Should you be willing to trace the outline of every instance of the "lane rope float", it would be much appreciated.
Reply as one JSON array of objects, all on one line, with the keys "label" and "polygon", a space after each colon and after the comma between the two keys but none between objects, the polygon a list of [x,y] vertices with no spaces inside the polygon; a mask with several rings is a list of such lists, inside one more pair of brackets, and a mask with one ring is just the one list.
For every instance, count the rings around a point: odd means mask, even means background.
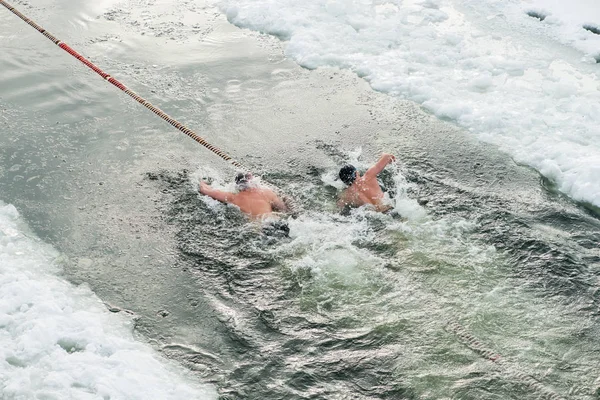
[{"label": "lane rope float", "polygon": [[454,334],[470,349],[477,353],[485,359],[492,362],[507,371],[508,375],[512,376],[523,383],[528,388],[538,393],[542,399],[549,400],[565,400],[561,396],[545,387],[538,381],[532,377],[524,373],[518,371],[515,367],[511,365],[499,354],[489,349],[457,322],[453,321],[446,324],[446,330]]},{"label": "lane rope float", "polygon": [[[0,4],[2,5],[22,20],[42,34],[52,42],[88,67],[105,80],[112,84],[175,128],[194,140],[201,145],[235,167],[245,172],[249,172],[249,169],[244,166],[219,148],[211,144],[202,137],[187,127],[158,108],[94,64],[65,43],[61,41],[30,19],[4,0],[0,0]],[[275,190],[281,195],[293,214],[297,214],[297,206],[289,197],[282,193],[280,189],[265,181],[266,185]]]}]

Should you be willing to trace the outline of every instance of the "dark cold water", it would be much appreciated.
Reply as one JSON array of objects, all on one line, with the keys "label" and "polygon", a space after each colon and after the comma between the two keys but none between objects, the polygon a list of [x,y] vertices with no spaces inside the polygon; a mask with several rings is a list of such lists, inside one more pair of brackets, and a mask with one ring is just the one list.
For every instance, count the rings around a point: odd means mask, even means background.
[{"label": "dark cold water", "polygon": [[[114,310],[130,310],[138,316],[135,327],[138,337],[191,370],[200,382],[214,382],[222,399],[523,399],[552,398],[594,399],[600,397],[599,334],[600,223],[597,211],[575,203],[555,191],[549,183],[494,148],[477,142],[452,124],[438,121],[412,104],[377,93],[351,74],[331,69],[306,71],[285,59],[277,39],[232,27],[218,11],[197,1],[76,2],[63,0],[44,0],[36,3],[14,2],[25,13],[120,80],[297,199],[304,213],[289,222],[290,236],[265,233],[233,209],[198,197],[195,184],[201,176],[223,184],[234,174],[226,165],[97,77],[10,13],[0,9],[0,129],[0,200],[16,205],[36,234],[62,252],[64,274],[73,284],[85,283]],[[383,150],[396,154],[401,163],[381,176],[403,218],[360,210],[344,216],[336,213],[334,177],[339,165],[352,159],[364,168]],[[494,364],[447,328],[455,321],[505,361]]]}]

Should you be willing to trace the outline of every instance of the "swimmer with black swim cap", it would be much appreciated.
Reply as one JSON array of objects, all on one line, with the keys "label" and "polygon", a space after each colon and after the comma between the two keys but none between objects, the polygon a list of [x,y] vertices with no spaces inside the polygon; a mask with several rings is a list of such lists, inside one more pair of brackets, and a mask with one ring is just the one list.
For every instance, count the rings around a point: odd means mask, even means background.
[{"label": "swimmer with black swim cap", "polygon": [[262,219],[271,215],[275,212],[287,212],[288,208],[282,200],[270,189],[265,187],[261,187],[255,180],[251,173],[240,172],[235,175],[235,180],[237,192],[233,193],[219,190],[213,188],[204,181],[200,181],[199,186],[199,192],[221,202],[236,205],[244,213],[252,219]]},{"label": "swimmer with black swim cap", "polygon": [[373,205],[377,211],[384,212],[390,210],[391,206],[383,203],[384,194],[377,180],[377,176],[385,169],[385,167],[396,160],[394,155],[383,153],[377,163],[367,170],[362,177],[353,165],[346,165],[339,170],[339,179],[348,186],[341,194],[337,203],[339,207],[343,208],[347,207],[356,208],[365,205]]}]

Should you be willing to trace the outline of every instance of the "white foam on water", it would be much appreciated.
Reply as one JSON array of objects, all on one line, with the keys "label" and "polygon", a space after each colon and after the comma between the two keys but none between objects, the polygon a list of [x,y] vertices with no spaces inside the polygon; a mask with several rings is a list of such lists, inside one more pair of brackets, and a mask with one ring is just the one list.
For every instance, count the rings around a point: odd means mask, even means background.
[{"label": "white foam on water", "polygon": [[72,285],[57,275],[60,271],[56,264],[58,252],[30,234],[14,207],[0,202],[0,398],[5,399],[99,399],[121,400],[172,399],[216,399],[217,395],[212,386],[197,384],[185,369],[163,358],[149,346],[134,339],[132,331],[132,320],[124,315],[110,313],[88,287]]},{"label": "white foam on water", "polygon": [[[305,68],[334,67],[349,69],[368,80],[374,89],[415,101],[440,118],[452,120],[507,152],[518,162],[531,166],[556,183],[558,189],[575,199],[600,206],[600,84],[591,53],[596,47],[597,36],[581,28],[567,38],[569,42],[590,45],[585,54],[573,55],[549,37],[529,41],[532,36],[541,37],[534,25],[538,22],[525,14],[527,8],[549,8],[556,16],[543,23],[570,27],[568,21],[576,21],[575,13],[561,15],[568,6],[591,19],[596,16],[585,7],[593,1],[575,0],[559,7],[559,1],[541,0],[527,3],[514,0],[501,1],[495,0],[460,2],[453,0],[392,0],[388,1],[340,0],[215,0],[231,22],[239,26],[276,35],[286,41],[285,53]],[[496,24],[482,24],[481,20],[500,21]]]},{"label": "white foam on water", "polygon": [[427,219],[427,214],[425,209],[414,198],[410,197],[408,192],[413,185],[408,182],[400,170],[396,170],[393,176],[395,185],[396,192],[391,202],[394,207],[394,211],[410,221],[423,221]]},{"label": "white foam on water", "polygon": [[288,250],[293,249],[299,256],[290,263],[291,270],[310,269],[318,276],[334,275],[351,286],[353,282],[360,282],[362,275],[361,271],[367,267],[381,264],[382,260],[367,251],[360,249],[353,245],[353,241],[359,238],[368,240],[371,234],[363,221],[325,214],[305,214],[295,219],[288,220],[292,242],[285,246]]}]

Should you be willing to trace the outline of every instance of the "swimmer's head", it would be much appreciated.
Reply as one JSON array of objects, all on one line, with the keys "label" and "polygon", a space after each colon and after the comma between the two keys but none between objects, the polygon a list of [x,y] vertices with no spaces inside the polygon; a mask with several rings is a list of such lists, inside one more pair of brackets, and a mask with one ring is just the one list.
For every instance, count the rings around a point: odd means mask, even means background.
[{"label": "swimmer's head", "polygon": [[247,172],[239,172],[236,174],[235,181],[237,189],[241,191],[249,188],[250,181],[253,179],[253,175],[251,173]]},{"label": "swimmer's head", "polygon": [[347,185],[351,185],[354,182],[357,177],[357,171],[355,167],[351,165],[345,165],[345,166],[341,168],[339,172],[339,179]]}]

